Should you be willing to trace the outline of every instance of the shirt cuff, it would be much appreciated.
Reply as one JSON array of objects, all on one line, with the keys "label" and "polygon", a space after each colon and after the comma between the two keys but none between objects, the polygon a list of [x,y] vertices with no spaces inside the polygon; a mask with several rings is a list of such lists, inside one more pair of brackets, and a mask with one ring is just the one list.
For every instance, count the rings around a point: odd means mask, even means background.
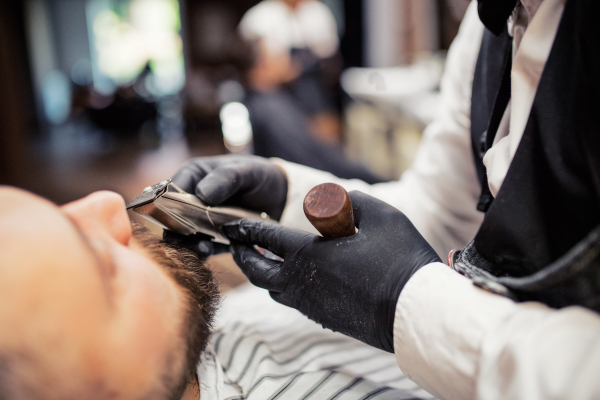
[{"label": "shirt cuff", "polygon": [[469,280],[440,262],[426,265],[414,274],[403,289],[397,303],[394,324],[394,348],[398,365],[405,375],[431,393],[441,398],[450,399],[464,399],[473,398],[480,351],[485,334],[498,325],[515,308],[515,303],[511,300],[489,293],[474,286]]},{"label": "shirt cuff", "polygon": [[303,202],[306,195],[313,187],[321,183],[328,182],[336,182],[340,179],[329,173],[276,158],[269,159],[280,167],[286,174],[288,182],[288,191],[286,201],[286,205],[280,220],[281,225],[304,230],[318,235],[317,230],[313,227],[305,216],[303,210]]}]

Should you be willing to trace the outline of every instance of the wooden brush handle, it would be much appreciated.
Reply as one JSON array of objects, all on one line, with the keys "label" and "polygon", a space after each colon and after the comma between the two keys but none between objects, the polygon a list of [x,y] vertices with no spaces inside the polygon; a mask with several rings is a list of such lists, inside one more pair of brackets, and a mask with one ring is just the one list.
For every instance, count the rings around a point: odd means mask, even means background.
[{"label": "wooden brush handle", "polygon": [[335,238],[351,236],[356,232],[351,202],[350,198],[345,189],[338,185],[333,183],[325,183],[316,186],[308,192],[304,200],[303,205],[304,213],[313,226],[321,233],[323,237]]}]

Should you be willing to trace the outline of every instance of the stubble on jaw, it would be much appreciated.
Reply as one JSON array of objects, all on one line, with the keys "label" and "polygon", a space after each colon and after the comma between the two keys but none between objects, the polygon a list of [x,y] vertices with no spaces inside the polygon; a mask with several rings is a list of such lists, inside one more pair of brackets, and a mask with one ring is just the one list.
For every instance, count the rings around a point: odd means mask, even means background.
[{"label": "stubble on jaw", "polygon": [[173,357],[169,357],[165,362],[164,374],[161,378],[163,390],[168,394],[167,398],[177,400],[181,398],[189,382],[196,378],[196,369],[201,353],[205,350],[212,333],[214,318],[219,302],[220,297],[218,284],[211,271],[203,260],[190,250],[178,244],[174,241],[166,241],[153,234],[141,224],[133,223],[133,239],[146,251],[150,258],[165,270],[175,281],[182,290],[187,300],[187,305],[180,333],[180,337],[185,345],[183,367],[179,376],[173,376],[172,371],[179,368],[173,368]]}]

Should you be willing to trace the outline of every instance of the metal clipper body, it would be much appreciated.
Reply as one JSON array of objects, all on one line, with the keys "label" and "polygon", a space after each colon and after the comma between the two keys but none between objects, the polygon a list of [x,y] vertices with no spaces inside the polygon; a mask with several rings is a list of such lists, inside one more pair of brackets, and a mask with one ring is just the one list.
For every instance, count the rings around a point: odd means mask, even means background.
[{"label": "metal clipper body", "polygon": [[261,214],[234,207],[208,206],[197,197],[182,190],[169,180],[167,180],[152,186],[145,188],[142,194],[132,199],[126,208],[133,211],[165,229],[185,235],[200,233],[213,237],[213,241],[229,245],[229,240],[220,233],[221,226],[232,221],[247,218],[261,220],[270,220],[266,213]]}]

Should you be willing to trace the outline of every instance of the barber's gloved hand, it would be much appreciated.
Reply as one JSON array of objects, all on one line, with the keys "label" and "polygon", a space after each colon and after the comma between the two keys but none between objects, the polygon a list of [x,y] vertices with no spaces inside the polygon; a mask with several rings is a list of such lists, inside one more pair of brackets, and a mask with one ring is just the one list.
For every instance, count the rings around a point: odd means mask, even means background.
[{"label": "barber's gloved hand", "polygon": [[[441,260],[404,214],[388,204],[360,192],[354,190],[350,193],[355,221],[359,231],[351,237],[331,239],[271,223],[245,219],[225,225],[222,230],[232,241],[231,249],[236,262],[254,285],[269,290],[272,298],[283,304],[297,309],[310,318],[326,327],[342,333],[389,352],[393,352],[393,325],[397,300],[405,284],[416,271],[427,264]],[[283,258],[283,262],[271,260],[258,253],[252,245],[263,247]]]},{"label": "barber's gloved hand", "polygon": [[[196,195],[203,201],[211,206],[224,205],[229,205],[267,213],[271,219],[280,220],[286,202],[288,185],[286,175],[276,164],[264,158],[248,155],[224,155],[211,157],[201,157],[190,160],[173,176],[172,181],[183,190]],[[209,237],[200,234],[185,238],[181,235],[165,231],[165,238],[178,240],[187,247],[204,257],[228,251],[228,247],[212,242]]]}]

